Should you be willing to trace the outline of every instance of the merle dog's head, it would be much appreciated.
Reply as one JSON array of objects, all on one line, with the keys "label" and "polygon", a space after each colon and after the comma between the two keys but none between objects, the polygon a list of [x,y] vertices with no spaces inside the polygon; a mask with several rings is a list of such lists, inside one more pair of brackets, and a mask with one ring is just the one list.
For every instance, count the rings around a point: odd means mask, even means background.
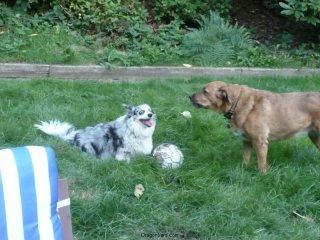
[{"label": "merle dog's head", "polygon": [[145,126],[147,127],[151,127],[155,125],[156,119],[156,115],[155,113],[149,105],[145,104],[144,104],[137,106],[132,106],[124,104],[123,105],[124,107],[127,111],[127,115],[129,118],[133,118],[139,121]]}]

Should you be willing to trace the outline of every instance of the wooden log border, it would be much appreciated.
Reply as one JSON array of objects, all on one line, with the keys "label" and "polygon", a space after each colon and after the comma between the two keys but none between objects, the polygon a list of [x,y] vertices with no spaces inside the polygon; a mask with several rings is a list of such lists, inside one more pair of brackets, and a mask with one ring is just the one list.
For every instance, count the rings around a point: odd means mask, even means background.
[{"label": "wooden log border", "polygon": [[151,66],[137,67],[117,67],[109,69],[103,66],[93,65],[79,65],[75,66],[69,65],[57,65],[35,64],[15,64],[5,63],[0,65],[0,79],[6,79],[10,78],[19,79],[71,79],[75,80],[79,79],[86,80],[109,80],[113,81],[122,80],[135,80],[158,79],[190,79],[196,77],[214,77],[259,76],[259,77],[266,76],[299,77],[303,77],[320,76],[320,69],[316,68],[301,68],[297,69],[291,68],[233,68],[189,67],[169,67],[163,66],[155,67]]}]

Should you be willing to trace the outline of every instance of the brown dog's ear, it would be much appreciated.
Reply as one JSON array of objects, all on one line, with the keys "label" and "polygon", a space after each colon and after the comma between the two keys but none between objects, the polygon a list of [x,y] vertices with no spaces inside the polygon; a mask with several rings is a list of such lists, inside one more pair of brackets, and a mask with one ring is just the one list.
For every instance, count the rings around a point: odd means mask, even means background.
[{"label": "brown dog's ear", "polygon": [[218,89],[217,94],[216,93],[217,98],[222,99],[220,100],[231,102],[229,101],[228,92],[222,87]]}]

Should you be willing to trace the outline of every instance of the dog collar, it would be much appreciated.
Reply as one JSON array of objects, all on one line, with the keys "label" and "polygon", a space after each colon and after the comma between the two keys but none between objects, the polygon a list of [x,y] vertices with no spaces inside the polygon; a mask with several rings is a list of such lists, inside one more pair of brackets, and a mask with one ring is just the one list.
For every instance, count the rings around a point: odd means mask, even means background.
[{"label": "dog collar", "polygon": [[242,89],[241,90],[238,97],[236,102],[231,106],[230,110],[229,110],[223,114],[225,118],[228,118],[226,119],[230,120],[234,114],[234,112],[236,108],[240,98],[241,97]]},{"label": "dog collar", "polygon": [[225,118],[227,118],[229,120],[232,118],[233,114],[234,113],[230,110],[228,111],[223,114]]}]

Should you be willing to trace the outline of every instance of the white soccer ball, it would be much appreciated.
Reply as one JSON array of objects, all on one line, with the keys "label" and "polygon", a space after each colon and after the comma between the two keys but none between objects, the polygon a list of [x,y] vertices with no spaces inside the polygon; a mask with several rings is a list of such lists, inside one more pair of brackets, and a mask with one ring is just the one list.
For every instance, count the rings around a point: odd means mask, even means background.
[{"label": "white soccer ball", "polygon": [[153,156],[155,157],[157,161],[161,163],[162,168],[177,168],[181,166],[184,158],[182,153],[178,147],[176,145],[168,143],[163,143],[155,148],[153,152]]}]

